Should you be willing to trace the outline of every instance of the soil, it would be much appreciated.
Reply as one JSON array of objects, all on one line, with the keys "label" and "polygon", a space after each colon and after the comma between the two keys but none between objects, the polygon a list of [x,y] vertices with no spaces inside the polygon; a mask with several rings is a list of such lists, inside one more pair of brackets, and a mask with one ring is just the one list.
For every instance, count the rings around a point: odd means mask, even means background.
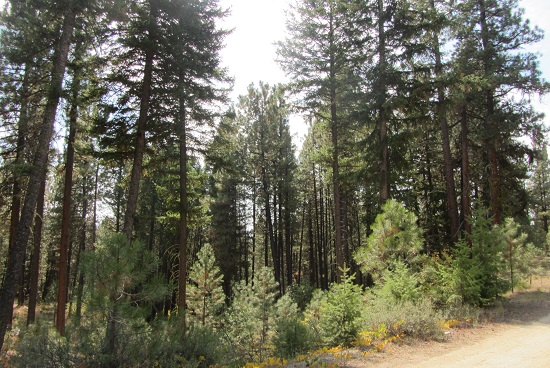
[{"label": "soil", "polygon": [[506,295],[497,305],[484,311],[479,322],[465,327],[452,329],[447,332],[443,341],[426,341],[408,340],[395,343],[387,347],[384,352],[374,354],[366,358],[355,357],[338,365],[351,367],[402,368],[457,368],[461,367],[476,368],[503,368],[507,367],[534,368],[550,368],[550,276],[534,279],[528,289]]}]

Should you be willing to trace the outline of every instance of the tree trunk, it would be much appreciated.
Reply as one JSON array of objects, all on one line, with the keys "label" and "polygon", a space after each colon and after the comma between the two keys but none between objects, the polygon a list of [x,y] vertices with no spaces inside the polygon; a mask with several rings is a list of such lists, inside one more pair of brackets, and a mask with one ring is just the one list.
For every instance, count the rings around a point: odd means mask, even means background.
[{"label": "tree trunk", "polygon": [[311,202],[308,206],[308,231],[309,253],[309,279],[310,285],[319,288],[318,278],[316,256],[315,242],[313,228],[313,212],[311,206]]},{"label": "tree trunk", "polygon": [[[331,124],[332,156],[332,176],[334,211],[334,228],[335,232],[334,239],[334,248],[336,257],[337,275],[337,281],[340,282],[341,278],[341,271],[344,267],[342,230],[340,186],[339,169],[339,160],[338,123],[337,108],[336,73],[335,56],[332,52],[330,55],[330,77],[330,102]],[[329,20],[330,34],[330,49],[333,50],[334,30],[332,12]]]},{"label": "tree trunk", "polygon": [[[280,283],[280,262],[279,255],[276,242],[272,217],[271,203],[270,201],[271,197],[269,193],[269,185],[267,175],[267,171],[265,167],[262,167],[262,185],[264,197],[264,209],[266,225],[266,235],[267,235],[265,243],[266,245],[266,255],[268,242],[270,248],[272,257],[275,276],[276,281]],[[262,162],[266,163],[265,155],[262,151]],[[267,257],[266,260],[267,263]]]},{"label": "tree trunk", "polygon": [[92,247],[94,246],[96,242],[97,230],[97,205],[98,197],[99,183],[98,185],[99,177],[99,172],[100,166],[98,162],[97,164],[95,173],[94,188],[94,196],[93,211],[92,238]]},{"label": "tree trunk", "polygon": [[[179,115],[178,123],[179,135],[179,144],[180,184],[179,193],[180,197],[179,212],[180,216],[179,231],[179,259],[178,294],[177,305],[180,312],[183,316],[183,312],[186,308],[186,294],[187,272],[187,214],[188,210],[187,177],[187,159],[186,119],[185,102],[185,97],[183,94],[183,81],[180,79]],[[179,78],[184,78],[181,74]]]},{"label": "tree trunk", "polygon": [[256,219],[257,215],[256,202],[257,198],[256,173],[254,169],[253,182],[253,186],[252,209],[252,267],[251,274],[252,286],[254,281],[255,275],[255,269],[256,247]]},{"label": "tree trunk", "polygon": [[27,325],[35,322],[37,301],[38,301],[39,275],[40,266],[43,219],[44,207],[44,201],[46,181],[43,181],[40,186],[39,193],[37,200],[37,205],[33,233],[34,237],[33,242],[33,251],[31,256],[30,269],[30,276],[29,299],[28,304]]},{"label": "tree trunk", "polygon": [[148,116],[151,94],[152,85],[153,63],[155,55],[155,51],[153,46],[150,45],[154,43],[154,36],[156,29],[156,17],[157,13],[156,4],[154,0],[149,1],[151,8],[149,18],[149,36],[152,42],[147,45],[145,52],[145,61],[140,99],[140,110],[137,124],[136,139],[133,162],[130,177],[127,202],[125,211],[123,231],[129,241],[132,239],[134,222],[137,209],[139,189],[142,174],[143,160],[146,144],[146,137]]},{"label": "tree trunk", "polygon": [[[68,250],[70,238],[71,216],[71,202],[73,182],[74,160],[75,152],[74,145],[77,131],[78,109],[78,97],[80,90],[80,71],[75,68],[71,91],[71,108],[69,114],[69,134],[67,142],[65,172],[63,198],[61,229],[61,238],[59,252],[58,291],[56,317],[56,328],[60,335],[65,335],[66,309],[69,274],[69,261]],[[76,58],[79,59],[82,46],[80,43],[76,46]]]},{"label": "tree trunk", "polygon": [[78,274],[78,281],[76,295],[76,307],[75,314],[77,319],[80,320],[81,316],[82,301],[83,289],[85,281],[84,272],[79,269],[80,263],[81,258],[86,249],[87,225],[88,206],[87,191],[87,181],[85,176],[82,189],[83,200],[82,217],[82,223],[80,241],[80,245],[76,263],[75,275]]},{"label": "tree trunk", "polygon": [[[449,134],[449,129],[446,112],[445,103],[445,93],[442,86],[438,83],[437,92],[438,99],[436,108],[440,127],[442,141],[442,148],[444,164],[444,172],[447,196],[447,208],[449,220],[449,234],[452,242],[456,241],[458,237],[459,219],[453,168]],[[433,38],[433,50],[435,58],[435,75],[438,79],[442,77],[443,71],[443,67],[440,48],[439,36],[434,31]],[[435,11],[435,1],[431,0],[430,5],[431,9]]]},{"label": "tree trunk", "polygon": [[461,182],[462,220],[464,225],[463,227],[468,239],[471,232],[471,228],[470,219],[471,215],[470,192],[469,165],[469,148],[468,135],[469,137],[468,118],[465,104],[461,108],[460,120],[461,130]]},{"label": "tree trunk", "polygon": [[389,152],[387,139],[388,131],[387,112],[384,106],[386,95],[386,49],[385,24],[385,13],[383,0],[378,0],[378,50],[380,74],[379,77],[379,86],[378,119],[380,154],[380,205],[382,205],[388,200],[390,195],[389,182]]},{"label": "tree trunk", "polygon": [[6,331],[10,322],[9,318],[12,309],[17,283],[28,241],[36,207],[40,186],[46,177],[49,148],[53,133],[56,113],[62,89],[62,83],[65,73],[66,64],[77,12],[75,1],[71,1],[66,8],[60,39],[55,51],[52,67],[51,79],[42,122],[36,147],[36,151],[27,188],[25,200],[13,248],[12,257],[10,257],[0,295],[0,349],[3,345]]},{"label": "tree trunk", "polygon": [[300,230],[300,241],[298,259],[297,284],[301,286],[302,274],[301,276],[302,272],[303,250],[304,235],[305,221],[305,217],[306,201],[304,200],[302,211],[301,225]]},{"label": "tree trunk", "polygon": [[[485,100],[486,106],[485,119],[486,129],[488,129],[490,136],[487,142],[487,146],[489,155],[490,179],[490,201],[494,224],[500,224],[502,215],[500,196],[501,191],[500,184],[499,164],[497,151],[498,131],[498,124],[495,118],[495,99],[493,87],[489,86],[485,91]],[[483,62],[485,77],[488,81],[491,76],[492,78],[491,63],[493,56],[489,39],[489,31],[488,27],[485,0],[478,0],[480,15],[481,38],[483,49]]]},{"label": "tree trunk", "polygon": [[[13,174],[13,186],[11,212],[9,247],[10,254],[13,249],[18,226],[21,207],[22,185],[20,171],[20,167],[24,162],[24,153],[26,142],[25,138],[27,133],[28,127],[29,81],[30,67],[28,62],[25,67],[21,92],[20,114],[18,124],[18,133],[15,162],[14,161],[15,171]],[[24,273],[25,263],[23,261],[19,286],[18,305],[24,305]],[[13,318],[9,317],[10,321]]]}]

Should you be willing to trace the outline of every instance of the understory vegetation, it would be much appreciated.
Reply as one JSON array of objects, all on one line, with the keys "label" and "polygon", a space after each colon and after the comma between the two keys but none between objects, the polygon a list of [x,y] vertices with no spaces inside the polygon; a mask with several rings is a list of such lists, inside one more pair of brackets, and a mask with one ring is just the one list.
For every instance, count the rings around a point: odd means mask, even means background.
[{"label": "understory vegetation", "polygon": [[[550,235],[550,165],[547,121],[535,103],[550,91],[536,47],[545,34],[526,17],[519,0],[296,0],[269,2],[270,7],[245,5],[243,0],[0,0],[0,287],[0,365],[19,367],[168,367],[324,365],[318,357],[326,354],[345,359],[350,350],[365,355],[384,350],[390,342],[406,338],[437,339],[449,325],[471,323],[479,312],[542,272]],[[246,62],[261,69],[270,81],[274,75],[254,57],[267,55],[261,46],[270,42],[273,62],[286,74],[283,80],[268,82],[233,73],[232,68],[253,72]],[[231,12],[240,19],[254,22],[253,40],[231,60]],[[272,26],[255,14],[240,18],[239,11],[266,11],[270,19],[284,5],[286,13],[275,41],[262,32]]]},{"label": "understory vegetation", "polygon": [[155,304],[172,291],[151,272],[159,261],[136,242],[129,242],[119,234],[105,236],[93,252],[85,253],[83,268],[87,281],[79,314],[72,308],[66,336],[60,336],[48,320],[48,311],[43,311],[38,323],[27,328],[15,326],[7,340],[12,354],[8,364],[19,367],[47,366],[52,367],[91,366],[110,367],[185,367],[286,365],[289,361],[313,363],[317,354],[329,353],[336,357],[343,357],[347,348],[356,348],[365,355],[384,350],[387,343],[404,338],[439,339],[450,325],[475,319],[479,308],[491,304],[514,286],[525,284],[534,275],[545,271],[540,261],[544,255],[541,249],[525,243],[525,235],[519,232],[519,226],[509,219],[501,226],[493,225],[482,210],[477,211],[472,219],[472,234],[450,252],[436,257],[427,257],[416,244],[422,244],[422,236],[414,215],[398,202],[389,200],[376,220],[366,246],[354,255],[364,272],[378,271],[371,287],[361,287],[357,282],[360,276],[342,268],[342,282],[331,284],[327,290],[315,289],[306,283],[295,285],[281,296],[271,268],[264,267],[256,271],[254,281],[235,284],[232,299],[225,301],[222,281],[212,248],[208,244],[202,249],[190,272],[188,313],[155,316]]}]

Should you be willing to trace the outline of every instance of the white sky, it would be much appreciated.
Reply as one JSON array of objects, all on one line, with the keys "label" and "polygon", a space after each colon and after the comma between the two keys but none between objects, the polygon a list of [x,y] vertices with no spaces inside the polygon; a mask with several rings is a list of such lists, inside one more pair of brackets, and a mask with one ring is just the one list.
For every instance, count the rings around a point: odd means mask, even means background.
[{"label": "white sky", "polygon": [[[285,31],[285,20],[284,11],[288,6],[289,0],[220,0],[221,7],[231,8],[231,14],[226,20],[224,27],[233,28],[233,33],[226,38],[226,46],[222,53],[224,67],[229,67],[229,72],[235,79],[234,91],[231,95],[235,102],[239,95],[244,95],[249,84],[253,82],[257,84],[262,81],[272,84],[286,82],[285,76],[274,61],[276,48],[273,43],[284,39]],[[520,0],[518,4],[526,10],[525,18],[531,19],[532,24],[538,26],[546,31],[545,39],[529,51],[536,51],[542,54],[540,60],[544,78],[550,80],[550,0]],[[534,103],[538,111],[547,113],[546,125],[550,127],[550,99],[548,95],[541,103],[538,99]],[[293,117],[291,121],[291,132],[301,137],[305,134],[306,126],[299,117]]]}]

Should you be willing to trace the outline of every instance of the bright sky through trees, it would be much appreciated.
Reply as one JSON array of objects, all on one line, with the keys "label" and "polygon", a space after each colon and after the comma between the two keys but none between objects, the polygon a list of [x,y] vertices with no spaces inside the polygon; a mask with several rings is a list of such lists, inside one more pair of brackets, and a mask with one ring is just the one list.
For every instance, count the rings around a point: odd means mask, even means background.
[{"label": "bright sky through trees", "polygon": [[[223,64],[229,68],[229,72],[235,79],[234,91],[231,96],[236,100],[237,96],[245,94],[247,86],[253,82],[257,84],[259,80],[272,84],[286,81],[284,73],[280,70],[274,60],[276,48],[274,42],[282,40],[285,34],[285,11],[288,7],[289,0],[221,0],[221,6],[231,9],[231,15],[227,18],[225,26],[234,29],[233,33],[226,39],[226,47],[222,52]],[[540,59],[542,71],[545,79],[550,79],[550,1],[542,0],[520,0],[520,6],[526,9],[525,17],[531,20],[531,23],[545,30],[545,39],[540,43],[534,49],[542,55]],[[547,96],[540,104],[538,100],[533,102],[538,111],[546,113],[546,125],[549,125],[550,117],[550,97]],[[301,137],[306,128],[299,118],[291,124],[292,133],[296,133]]]}]

